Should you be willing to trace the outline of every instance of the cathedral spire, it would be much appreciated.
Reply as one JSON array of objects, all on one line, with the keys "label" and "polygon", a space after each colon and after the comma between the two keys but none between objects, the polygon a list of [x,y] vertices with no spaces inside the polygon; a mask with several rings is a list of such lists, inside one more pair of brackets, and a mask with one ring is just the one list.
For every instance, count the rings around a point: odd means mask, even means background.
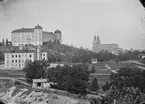
[{"label": "cathedral spire", "polygon": [[100,38],[98,34],[97,38],[96,42],[97,40],[97,44],[100,44]]},{"label": "cathedral spire", "polygon": [[96,36],[94,36],[94,41],[96,41]]},{"label": "cathedral spire", "polygon": [[99,38],[99,35],[97,35],[97,40],[101,40]]}]

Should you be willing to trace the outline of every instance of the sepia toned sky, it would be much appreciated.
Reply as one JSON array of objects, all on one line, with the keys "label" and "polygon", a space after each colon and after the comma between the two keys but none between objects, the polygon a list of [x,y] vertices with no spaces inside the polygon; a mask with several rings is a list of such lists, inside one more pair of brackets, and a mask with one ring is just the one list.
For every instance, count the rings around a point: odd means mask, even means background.
[{"label": "sepia toned sky", "polygon": [[62,40],[63,44],[73,45],[78,47],[82,46],[86,48],[92,49],[92,43],[94,35],[99,35],[101,40],[101,44],[107,44],[116,43],[122,48],[128,49],[132,48],[137,49],[145,49],[145,23],[142,18],[145,17],[145,11],[139,2],[139,0],[6,0],[0,3],[0,42],[4,38],[11,39],[11,32],[12,30],[24,27],[33,27],[39,23],[43,28],[43,30],[50,32],[54,32],[56,29],[60,29],[62,32]]}]

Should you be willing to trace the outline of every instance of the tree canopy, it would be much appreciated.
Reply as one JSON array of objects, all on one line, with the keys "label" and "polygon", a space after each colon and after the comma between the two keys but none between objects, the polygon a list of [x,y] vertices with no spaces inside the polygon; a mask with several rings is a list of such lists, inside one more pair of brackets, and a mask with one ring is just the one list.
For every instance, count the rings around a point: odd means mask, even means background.
[{"label": "tree canopy", "polygon": [[103,86],[103,89],[107,90],[108,94],[107,92],[107,98],[108,104],[110,104],[115,98],[117,102],[117,104],[139,104],[144,101],[145,95],[145,71],[138,68],[132,68],[124,67],[126,68],[121,68],[118,72],[118,73],[113,74],[112,73],[110,77],[111,81],[110,83],[106,83],[106,84],[107,85]]},{"label": "tree canopy", "polygon": [[91,91],[97,91],[99,88],[98,82],[97,78],[94,78],[92,82],[91,89]]},{"label": "tree canopy", "polygon": [[52,81],[58,84],[56,86],[52,86],[58,89],[69,91],[69,92],[79,94],[77,93],[85,94],[87,91],[87,85],[88,87],[87,83],[89,79],[89,71],[87,70],[87,66],[83,65],[78,65],[70,66],[66,65],[63,67],[57,66],[59,67],[49,69],[48,74],[49,79],[50,77],[50,81]]},{"label": "tree canopy", "polygon": [[46,72],[48,68],[49,65],[47,61],[43,60],[39,61],[41,60],[35,60],[34,62],[28,61],[26,63],[25,67],[23,69],[26,74],[26,77],[28,82],[32,82],[32,79],[46,78],[47,76],[46,77]]}]

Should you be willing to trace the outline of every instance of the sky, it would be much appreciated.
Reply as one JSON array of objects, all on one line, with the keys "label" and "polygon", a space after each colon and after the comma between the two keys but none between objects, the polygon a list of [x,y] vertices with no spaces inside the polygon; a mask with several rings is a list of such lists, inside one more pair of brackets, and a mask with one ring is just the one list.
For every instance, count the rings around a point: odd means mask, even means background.
[{"label": "sky", "polygon": [[83,46],[85,48],[92,49],[94,35],[99,35],[102,44],[110,44],[114,43],[118,44],[120,48],[129,49],[131,48],[136,49],[145,49],[145,19],[143,19],[145,16],[145,10],[139,2],[139,0],[5,0],[0,3],[0,42],[3,38],[11,40],[11,33],[14,29],[18,29],[23,27],[28,28],[36,27],[37,23],[41,25],[44,31],[53,32],[57,29],[61,30],[62,34],[62,44],[73,45],[77,47]]}]

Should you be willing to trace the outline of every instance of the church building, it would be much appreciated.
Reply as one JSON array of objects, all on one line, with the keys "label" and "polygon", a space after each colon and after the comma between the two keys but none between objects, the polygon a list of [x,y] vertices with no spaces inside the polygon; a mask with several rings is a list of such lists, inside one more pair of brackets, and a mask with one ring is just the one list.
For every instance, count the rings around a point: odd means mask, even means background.
[{"label": "church building", "polygon": [[119,48],[120,47],[116,44],[101,44],[101,42],[99,36],[96,37],[95,35],[94,37],[92,50],[97,53],[98,53],[102,51],[107,51],[112,53],[113,54],[117,54],[123,49]]}]

